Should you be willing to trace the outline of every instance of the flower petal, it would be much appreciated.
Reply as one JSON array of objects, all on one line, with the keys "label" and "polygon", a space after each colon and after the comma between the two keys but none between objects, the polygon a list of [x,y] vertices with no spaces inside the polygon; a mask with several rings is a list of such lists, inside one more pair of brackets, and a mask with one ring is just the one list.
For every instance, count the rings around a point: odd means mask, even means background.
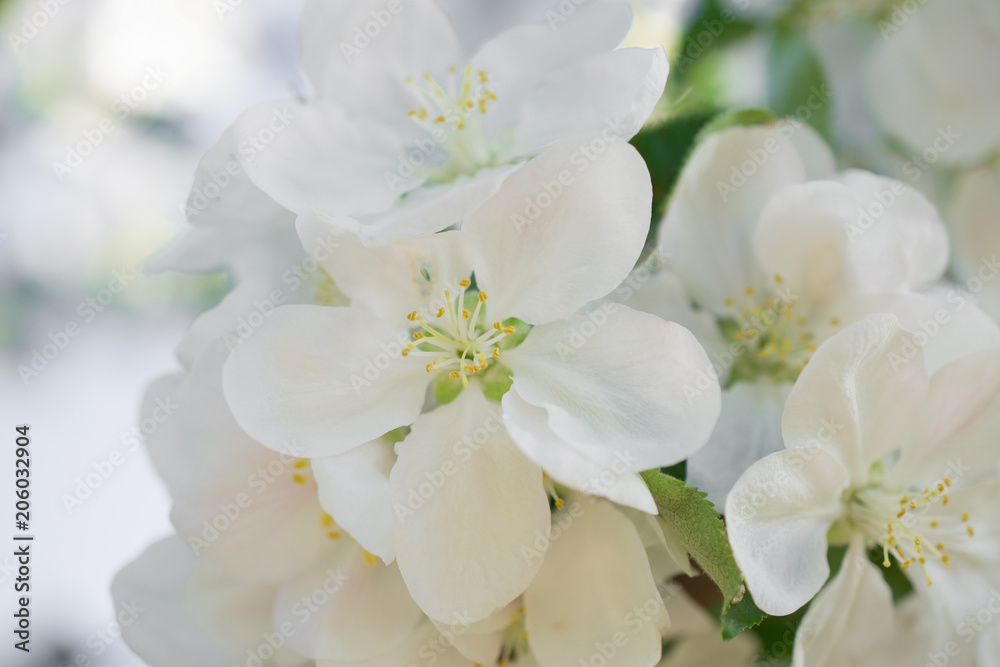
[{"label": "flower petal", "polygon": [[388,480],[390,471],[395,459],[390,442],[374,440],[337,456],[312,459],[312,468],[319,491],[319,500],[324,509],[366,550],[378,556],[386,563],[391,563],[395,557],[393,542],[393,523]]},{"label": "flower petal", "polygon": [[296,226],[304,246],[309,254],[321,262],[336,284],[351,300],[353,306],[367,310],[384,321],[408,328],[407,315],[416,309],[424,315],[429,302],[441,299],[444,288],[457,294],[459,281],[471,278],[474,251],[472,240],[462,232],[454,231],[430,235],[384,246],[368,247],[352,232],[344,231],[340,220],[330,220],[316,214],[305,214],[297,219]]},{"label": "flower petal", "polygon": [[758,461],[743,474],[728,496],[725,514],[728,534],[734,555],[757,605],[768,614],[782,616],[797,610],[812,598],[826,582],[829,572],[827,557],[827,532],[842,512],[841,496],[850,482],[848,472],[834,455],[820,447],[803,447],[778,452]]},{"label": "flower petal", "polygon": [[461,65],[462,49],[451,23],[438,5],[430,0],[409,0],[396,6],[400,8],[394,15],[383,0],[361,0],[357,2],[328,2],[321,0],[311,0],[305,4],[302,23],[302,65],[321,97],[336,99],[355,117],[372,117],[389,124],[404,125],[408,123],[407,112],[416,106],[413,92],[405,82],[407,76],[418,77],[427,72],[437,77],[446,73],[449,67]]},{"label": "flower petal", "polygon": [[234,349],[224,371],[225,396],[238,422],[251,436],[272,449],[312,458],[337,455],[411,422],[420,413],[430,378],[420,361],[401,357],[400,351],[410,337],[404,332],[358,309],[303,306],[278,307],[264,324]]},{"label": "flower petal", "polygon": [[649,568],[645,550],[634,527],[628,519],[608,503],[598,502],[590,506],[565,529],[558,540],[553,540],[541,570],[525,594],[526,627],[534,654],[542,665],[568,665],[587,664],[602,644],[609,643],[618,649],[601,664],[617,667],[653,667],[661,658],[661,640],[656,621],[666,613]]},{"label": "flower petal", "polygon": [[245,112],[234,125],[234,139],[239,145],[240,164],[253,183],[282,206],[298,214],[310,209],[320,210],[330,215],[358,215],[383,211],[389,208],[400,193],[420,182],[411,179],[406,187],[390,188],[384,174],[389,169],[393,169],[402,155],[406,138],[365,118],[350,118],[344,110],[332,102],[310,105],[293,102],[261,103]]},{"label": "flower petal", "polygon": [[396,565],[367,564],[360,548],[345,539],[329,556],[283,585],[275,602],[274,622],[276,627],[288,624],[295,630],[286,634],[290,646],[305,657],[348,661],[370,658],[405,640],[421,623],[423,615],[410,598]]},{"label": "flower petal", "polygon": [[893,315],[873,315],[844,329],[821,345],[801,374],[787,400],[782,423],[783,437],[787,447],[799,447],[817,443],[834,452],[843,460],[855,482],[865,484],[870,465],[892,451],[913,445],[915,415],[919,413],[929,385],[921,355],[909,361],[902,356],[905,345],[911,345],[910,336]]},{"label": "flower petal", "polygon": [[771,197],[784,187],[803,182],[806,178],[806,169],[793,144],[778,127],[758,126],[726,129],[709,135],[694,151],[682,171],[659,231],[658,248],[668,267],[680,276],[692,298],[703,308],[722,317],[730,316],[724,301],[741,294],[746,287],[770,287],[769,277],[763,275],[751,252],[760,216]]},{"label": "flower petal", "polygon": [[869,561],[862,536],[857,536],[850,545],[838,573],[819,594],[810,606],[795,637],[793,667],[837,667],[847,664],[861,664],[870,652],[884,643],[891,632],[894,613],[891,591],[876,566]]},{"label": "flower petal", "polygon": [[628,276],[641,252],[650,223],[651,189],[647,168],[636,150],[622,141],[602,142],[603,150],[590,162],[581,151],[582,140],[569,140],[552,147],[511,175],[497,193],[467,220],[462,228],[476,240],[476,274],[479,286],[490,294],[491,315],[503,319],[512,316],[537,325],[567,317],[589,302],[608,294]]},{"label": "flower petal", "polygon": [[706,493],[720,511],[724,508],[729,491],[747,468],[760,459],[784,448],[781,431],[781,422],[785,401],[791,388],[791,384],[774,382],[765,378],[752,382],[738,382],[722,393],[722,410],[720,419],[707,444],[687,459],[686,478],[688,483]]},{"label": "flower petal", "polygon": [[618,470],[636,472],[673,464],[685,458],[705,444],[720,414],[720,387],[704,350],[690,332],[680,326],[611,302],[587,315],[534,328],[520,346],[504,354],[503,361],[514,373],[513,387],[526,402],[548,410],[551,430],[595,463]]},{"label": "flower petal", "polygon": [[549,425],[549,414],[545,409],[528,403],[521,398],[516,389],[512,389],[502,398],[504,422],[513,441],[523,453],[558,483],[589,494],[604,497],[617,503],[655,515],[658,510],[647,485],[637,473],[623,469],[625,461],[617,468],[592,461],[586,455],[554,433]]},{"label": "flower petal", "polygon": [[600,132],[605,139],[618,138],[627,140],[636,134],[648,118],[663,92],[670,66],[662,49],[625,48],[604,54],[564,67],[538,83],[522,102],[519,121],[515,125],[516,137],[510,152],[516,155],[532,155],[561,138]]},{"label": "flower petal", "polygon": [[539,469],[519,452],[504,430],[498,406],[486,399],[474,383],[452,402],[417,418],[408,437],[396,446],[399,457],[390,475],[390,487],[396,520],[395,536],[397,561],[413,598],[431,618],[448,623],[481,620],[520,595],[541,565],[526,558],[522,551],[533,546],[538,539],[547,540],[550,526],[550,512]]}]

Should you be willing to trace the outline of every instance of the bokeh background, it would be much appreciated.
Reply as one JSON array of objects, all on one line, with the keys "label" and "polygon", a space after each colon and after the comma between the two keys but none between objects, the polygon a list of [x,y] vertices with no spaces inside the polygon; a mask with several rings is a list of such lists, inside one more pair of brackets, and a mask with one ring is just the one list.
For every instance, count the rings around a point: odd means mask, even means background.
[{"label": "bokeh background", "polygon": [[[199,158],[242,110],[260,101],[306,94],[297,62],[299,0],[0,0],[0,452],[0,614],[8,620],[14,604],[12,556],[14,425],[31,425],[34,554],[32,576],[33,652],[18,656],[6,639],[0,647],[0,663],[36,667],[141,665],[117,636],[109,586],[114,573],[155,540],[170,533],[169,500],[140,442],[156,422],[139,412],[142,390],[151,379],[178,368],[173,351],[195,316],[218,301],[230,286],[227,275],[152,274],[145,268],[185,227],[183,208]],[[789,114],[822,68],[839,93],[808,121],[837,144],[842,166],[865,166],[893,175],[906,155],[884,140],[854,80],[874,31],[849,18],[824,16],[821,21],[750,25],[749,18],[722,22],[720,3],[691,0],[634,0],[636,21],[629,43],[665,46],[673,67],[658,119],[706,110],[760,105]],[[472,45],[517,20],[544,20],[547,0],[443,0]],[[665,156],[660,172],[678,166],[685,148]],[[671,148],[668,131],[644,155]],[[8,621],[0,621],[0,636],[9,637]],[[857,5],[886,5],[880,0],[858,0]]]}]

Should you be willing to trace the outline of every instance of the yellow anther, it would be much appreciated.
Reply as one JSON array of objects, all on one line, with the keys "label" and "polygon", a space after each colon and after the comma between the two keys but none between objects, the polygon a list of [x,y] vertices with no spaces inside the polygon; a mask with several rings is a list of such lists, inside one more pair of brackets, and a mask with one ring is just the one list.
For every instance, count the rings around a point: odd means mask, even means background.
[{"label": "yellow anther", "polygon": [[426,372],[429,373],[433,372],[435,369],[435,363],[437,362],[431,362],[426,365]]},{"label": "yellow anther", "polygon": [[369,567],[375,567],[378,563],[378,559],[376,556],[365,550],[363,553],[363,559],[365,564]]},{"label": "yellow anther", "polygon": [[446,310],[443,307],[439,308],[436,314],[436,317],[440,318],[444,315],[445,311]]},{"label": "yellow anther", "polygon": [[500,349],[498,348],[494,348],[492,352],[492,357],[495,358],[499,358],[500,356]]},{"label": "yellow anther", "polygon": [[478,300],[481,302],[485,302],[488,298],[487,294],[483,291],[480,291],[478,296]]},{"label": "yellow anther", "polygon": [[498,322],[494,322],[493,327],[495,330],[503,332],[503,326],[501,322],[497,321]]},{"label": "yellow anther", "polygon": [[463,309],[462,311],[462,315],[464,319],[469,320],[471,316],[471,312],[467,309]]},{"label": "yellow anther", "polygon": [[415,310],[413,311],[407,315],[407,319],[412,322],[416,320],[418,316],[417,310],[416,312]]},{"label": "yellow anther", "polygon": [[741,331],[736,331],[734,335],[734,339],[737,340],[744,340],[745,336],[743,332]]},{"label": "yellow anther", "polygon": [[894,530],[894,525],[890,523],[888,524],[887,525],[887,532],[890,534],[892,534]]},{"label": "yellow anther", "polygon": [[309,466],[309,459],[304,458],[300,458],[294,463],[293,467],[299,469],[303,469]]},{"label": "yellow anther", "polygon": [[782,284],[785,282],[784,281],[783,277],[779,274],[775,274],[774,277],[774,281],[778,284]]},{"label": "yellow anther", "polygon": [[950,567],[950,557],[947,553],[941,557],[942,562],[945,566]]},{"label": "yellow anther", "polygon": [[901,518],[905,515],[906,511],[905,508],[903,509],[901,509],[896,515],[897,518]]},{"label": "yellow anther", "polygon": [[411,350],[408,346],[407,348],[404,348],[401,353],[403,357],[404,357],[408,356]]},{"label": "yellow anther", "polygon": [[974,530],[972,526],[968,526],[967,528],[967,532],[970,537],[973,537],[975,534]]},{"label": "yellow anther", "polygon": [[945,545],[943,543],[939,542],[935,545],[935,546],[938,551],[942,551],[945,549]]},{"label": "yellow anther", "polygon": [[926,563],[926,561],[925,557],[921,556],[918,559],[921,565],[922,565]]},{"label": "yellow anther", "polygon": [[456,379],[456,380],[461,378],[461,374],[460,373],[456,371],[452,371],[448,376],[452,379]]},{"label": "yellow anther", "polygon": [[753,295],[755,291],[754,287],[750,286],[748,286],[745,290],[744,292],[746,296],[753,296]]},{"label": "yellow anther", "polygon": [[459,286],[463,288],[467,288],[471,285],[471,281],[468,279],[464,279],[460,281],[459,282]]},{"label": "yellow anther", "polygon": [[414,332],[413,334],[413,338],[418,340],[424,338],[424,334],[421,332]]},{"label": "yellow anther", "polygon": [[329,527],[334,525],[334,520],[332,516],[326,513],[322,513],[321,520],[320,522],[322,527]]},{"label": "yellow anther", "polygon": [[555,505],[557,509],[562,509],[564,506],[564,500],[560,498],[559,498],[555,500]]},{"label": "yellow anther", "polygon": [[910,500],[910,498],[908,495],[904,495],[900,500],[900,504],[903,505],[907,504]]},{"label": "yellow anther", "polygon": [[961,521],[964,523],[969,521],[970,516],[968,512],[963,512]]},{"label": "yellow anther", "polygon": [[890,547],[896,547],[897,543],[896,537],[894,536],[890,536],[888,540],[888,543]]},{"label": "yellow anther", "polygon": [[446,120],[445,116],[441,115],[439,115],[434,119],[434,123],[439,124],[446,122]]},{"label": "yellow anther", "polygon": [[830,324],[835,327],[840,326],[841,322],[840,318],[834,317],[830,319]]},{"label": "yellow anther", "polygon": [[479,79],[482,84],[488,83],[488,76],[485,70],[479,70],[478,73]]},{"label": "yellow anther", "polygon": [[931,528],[937,528],[939,524],[940,523],[936,520],[932,520],[929,525],[930,525]]},{"label": "yellow anther", "polygon": [[330,539],[333,540],[338,540],[341,536],[341,534],[337,531],[329,531],[327,534]]},{"label": "yellow anther", "polygon": [[946,506],[949,504],[949,498],[948,494],[944,494],[942,497],[942,504]]},{"label": "yellow anther", "polygon": [[945,486],[950,487],[952,483],[949,477],[945,477],[943,481],[944,481]]},{"label": "yellow anther", "polygon": [[297,474],[293,474],[292,478],[295,483],[299,485],[306,485],[308,482],[307,478],[300,474],[296,473]]},{"label": "yellow anther", "polygon": [[516,329],[512,326],[507,326],[509,327],[503,327],[502,330],[505,334],[511,334],[515,333]]}]

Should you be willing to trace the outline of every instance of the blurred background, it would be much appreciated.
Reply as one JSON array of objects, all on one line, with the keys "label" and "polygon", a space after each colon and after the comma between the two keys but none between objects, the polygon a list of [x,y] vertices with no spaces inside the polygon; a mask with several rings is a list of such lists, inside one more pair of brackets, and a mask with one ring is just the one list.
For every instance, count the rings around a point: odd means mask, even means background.
[{"label": "blurred background", "polygon": [[[199,158],[242,110],[260,101],[301,95],[305,88],[297,64],[299,0],[0,0],[0,349],[0,448],[10,447],[0,458],[0,513],[13,531],[14,426],[30,424],[32,458],[32,652],[22,656],[10,648],[7,622],[0,622],[0,665],[69,667],[141,665],[119,638],[108,586],[115,572],[155,540],[170,533],[168,496],[152,469],[141,441],[158,426],[154,416],[139,414],[143,388],[153,377],[179,369],[173,351],[196,314],[217,303],[230,287],[227,275],[150,274],[143,268],[185,228],[183,208]],[[873,12],[887,13],[892,5],[878,0],[822,0],[812,3],[760,0],[761,12],[734,12],[752,1],[636,0],[631,45],[664,45],[673,64],[669,84],[655,121],[675,119],[661,133],[636,139],[644,156],[662,157],[652,169],[655,184],[671,183],[696,131],[720,109],[758,106],[793,115],[816,87],[831,81],[838,94],[805,120],[836,144],[842,166],[862,165],[897,174],[907,154],[885,141],[856,83],[866,47],[879,41]],[[517,20],[545,20],[546,0],[444,0],[464,39],[473,45]],[[12,549],[0,545],[0,610],[8,620],[14,606]],[[822,18],[794,7],[827,7]],[[8,544],[7,529],[0,528],[0,543]],[[934,188],[929,177],[919,187]]]}]

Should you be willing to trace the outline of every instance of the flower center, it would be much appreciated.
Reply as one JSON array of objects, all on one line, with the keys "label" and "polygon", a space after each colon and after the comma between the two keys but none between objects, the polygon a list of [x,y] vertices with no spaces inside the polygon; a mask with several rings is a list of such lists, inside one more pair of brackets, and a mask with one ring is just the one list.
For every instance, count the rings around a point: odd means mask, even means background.
[{"label": "flower center", "polygon": [[424,74],[419,81],[409,77],[405,81],[425,100],[425,106],[408,111],[409,118],[428,132],[433,140],[449,157],[448,161],[429,169],[428,183],[449,183],[462,176],[472,176],[482,167],[499,166],[496,156],[487,144],[483,127],[483,118],[488,112],[489,103],[498,98],[485,70],[476,70],[469,64],[459,79],[455,66],[450,69],[448,79],[443,86],[429,74]]},{"label": "flower center", "polygon": [[950,566],[950,556],[946,551],[948,543],[972,538],[976,532],[969,522],[969,512],[963,512],[961,516],[942,517],[939,509],[949,505],[948,489],[951,485],[951,478],[945,477],[943,481],[918,493],[899,495],[876,486],[866,488],[853,494],[848,517],[864,534],[883,548],[883,566],[891,567],[890,553],[904,570],[917,563],[923,571],[928,585],[933,584],[925,566],[928,558],[938,560],[946,566]]},{"label": "flower center", "polygon": [[517,660],[521,656],[528,654],[528,634],[525,627],[525,606],[520,606],[517,611],[512,613],[510,622],[502,632],[501,648],[497,663],[500,667],[504,667]]},{"label": "flower center", "polygon": [[[774,275],[775,291],[765,299],[758,298],[754,287],[747,287],[740,296],[726,298],[725,303],[732,316],[719,320],[719,327],[724,339],[740,351],[733,363],[730,383],[740,380],[752,380],[762,375],[785,381],[795,381],[817,348],[817,338],[808,319],[796,311],[796,302],[782,294],[781,286],[785,280],[779,275]],[[838,328],[840,321],[833,317],[828,324]]]},{"label": "flower center", "polygon": [[463,387],[469,386],[468,377],[487,369],[492,361],[500,358],[500,349],[496,344],[508,335],[515,333],[515,326],[504,326],[499,320],[488,326],[485,314],[485,304],[488,298],[486,292],[467,293],[467,289],[471,284],[471,280],[461,280],[457,295],[446,288],[443,292],[443,303],[425,317],[415,310],[407,316],[408,320],[417,324],[418,328],[412,333],[414,340],[408,343],[402,352],[402,356],[424,356],[432,359],[426,366],[427,373],[433,373],[448,370],[451,378],[462,382]]}]

